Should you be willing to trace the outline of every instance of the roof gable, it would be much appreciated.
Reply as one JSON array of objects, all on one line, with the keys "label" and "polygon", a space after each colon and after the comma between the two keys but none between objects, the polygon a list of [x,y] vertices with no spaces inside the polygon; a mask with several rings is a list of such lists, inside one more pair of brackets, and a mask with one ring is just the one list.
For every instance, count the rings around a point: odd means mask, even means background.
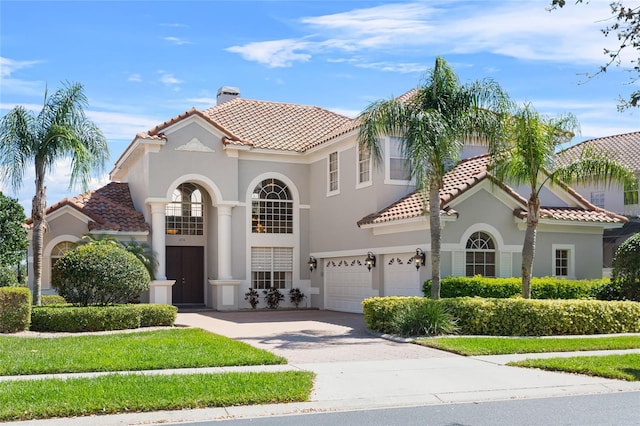
[{"label": "roof gable", "polygon": [[[458,214],[451,206],[452,201],[466,193],[480,183],[488,179],[520,206],[514,209],[514,215],[521,219],[526,219],[526,211],[527,200],[507,185],[499,182],[488,172],[491,156],[487,154],[460,161],[455,167],[445,174],[444,178],[443,187],[440,191],[440,201],[441,215],[449,216]],[[563,184],[562,188],[583,207],[564,207],[542,206],[540,214],[542,219],[603,223],[626,223],[627,218],[597,207],[586,200],[569,187]],[[426,214],[429,210],[428,195],[419,191],[415,191],[379,211],[366,216],[357,222],[358,227],[369,225],[380,225],[402,220],[413,219]]]},{"label": "roof gable", "polygon": [[112,182],[94,191],[89,191],[71,198],[66,198],[47,209],[47,216],[65,207],[71,207],[89,218],[88,225],[88,231],[150,232],[150,227],[145,221],[143,215],[134,208],[129,189],[128,184]]}]

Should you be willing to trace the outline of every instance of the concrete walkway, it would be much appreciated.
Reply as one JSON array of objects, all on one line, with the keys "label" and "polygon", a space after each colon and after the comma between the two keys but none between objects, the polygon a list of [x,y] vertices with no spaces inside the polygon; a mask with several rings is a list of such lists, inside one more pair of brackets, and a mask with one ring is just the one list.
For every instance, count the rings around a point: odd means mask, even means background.
[{"label": "concrete walkway", "polygon": [[[284,366],[242,367],[242,371],[295,369],[313,371],[317,375],[310,402],[300,403],[129,414],[69,419],[58,419],[15,423],[20,425],[46,423],[47,426],[151,424],[331,411],[470,402],[545,397],[628,391],[640,391],[640,382],[631,382],[505,366],[509,360],[545,356],[540,354],[532,355],[465,357],[415,345],[390,341],[370,335],[365,329],[362,315],[320,311],[277,311],[273,312],[236,312],[230,313],[208,312],[179,314],[176,324],[197,327],[249,343],[287,358],[290,364]],[[192,373],[192,368],[161,373]],[[197,370],[200,371],[229,371],[223,368]]]}]

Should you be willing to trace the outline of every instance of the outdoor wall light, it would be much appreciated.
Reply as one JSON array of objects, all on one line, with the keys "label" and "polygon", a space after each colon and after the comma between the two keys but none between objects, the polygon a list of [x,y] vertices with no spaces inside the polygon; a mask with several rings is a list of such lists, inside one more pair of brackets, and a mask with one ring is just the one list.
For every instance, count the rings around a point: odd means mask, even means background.
[{"label": "outdoor wall light", "polygon": [[425,254],[422,249],[418,248],[417,247],[415,256],[413,256],[413,260],[417,271],[418,270],[419,270],[421,266],[425,266]]},{"label": "outdoor wall light", "polygon": [[376,259],[375,255],[371,252],[368,252],[365,260],[365,264],[368,270],[371,271],[372,267],[375,267],[376,265]]},{"label": "outdoor wall light", "polygon": [[315,257],[311,256],[310,255],[308,263],[309,269],[311,271],[312,271],[317,268],[317,260]]}]

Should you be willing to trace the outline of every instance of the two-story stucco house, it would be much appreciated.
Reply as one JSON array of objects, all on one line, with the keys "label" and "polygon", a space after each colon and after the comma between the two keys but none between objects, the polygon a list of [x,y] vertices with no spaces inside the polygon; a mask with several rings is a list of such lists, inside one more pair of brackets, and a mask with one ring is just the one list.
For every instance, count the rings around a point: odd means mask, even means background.
[{"label": "two-story stucco house", "polygon": [[[222,88],[217,105],[205,110],[191,109],[137,135],[116,162],[106,187],[52,205],[48,211],[48,229],[45,235],[43,289],[50,289],[50,268],[54,260],[86,233],[106,233],[121,239],[148,242],[159,257],[159,269],[146,299],[152,303],[203,304],[223,311],[250,307],[243,295],[250,289],[280,288],[285,296],[290,288],[300,288],[307,297],[305,306],[360,313],[362,298],[381,295],[421,295],[422,282],[430,276],[429,220],[425,213],[428,203],[414,189],[395,138],[384,139],[384,162],[376,168],[370,155],[357,146],[358,121],[318,107],[240,98],[237,88]],[[441,195],[442,234],[441,275],[519,276],[526,215],[526,198],[515,189],[495,181],[487,171],[486,147],[467,143],[461,162],[448,172]],[[541,196],[543,207],[536,248],[534,275],[591,278],[602,276],[602,231],[621,227],[626,218],[597,207],[569,188],[547,188]]]},{"label": "two-story stucco house", "polygon": [[[630,190],[615,184],[610,185],[602,183],[590,185],[575,185],[574,189],[593,204],[601,208],[626,216],[630,220],[621,228],[610,229],[605,231],[603,241],[603,264],[604,268],[610,268],[615,252],[619,245],[632,235],[640,231],[640,203],[637,189]],[[599,152],[603,152],[634,170],[640,184],[640,132],[635,132],[604,137],[587,140],[563,150],[559,158],[579,156],[584,149],[589,149]]]}]

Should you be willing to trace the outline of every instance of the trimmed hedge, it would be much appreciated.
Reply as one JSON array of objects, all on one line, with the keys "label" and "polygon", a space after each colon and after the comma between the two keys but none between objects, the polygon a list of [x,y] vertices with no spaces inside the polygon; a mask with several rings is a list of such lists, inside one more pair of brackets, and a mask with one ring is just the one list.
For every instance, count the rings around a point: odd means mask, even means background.
[{"label": "trimmed hedge", "polygon": [[61,296],[57,295],[42,295],[41,298],[41,304],[44,305],[60,305],[67,304],[66,300]]},{"label": "trimmed hedge", "polygon": [[[627,301],[569,300],[548,300],[465,298],[438,299],[456,320],[460,334],[473,335],[514,336],[573,335],[584,335],[618,333],[640,333],[640,303]],[[391,328],[390,320],[394,317],[395,311],[404,306],[419,303],[427,303],[430,299],[413,297],[378,297],[363,300],[363,306],[365,323],[370,330],[381,332],[390,332]]]},{"label": "trimmed hedge", "polygon": [[13,270],[8,267],[0,267],[0,287],[15,287],[20,286],[16,275]]},{"label": "trimmed hedge", "polygon": [[[521,278],[491,278],[479,276],[472,277],[447,277],[442,279],[440,295],[443,298],[467,297],[504,298],[519,297],[522,293]],[[609,283],[609,279],[585,280],[571,280],[552,277],[533,277],[531,284],[531,298],[536,299],[586,299],[595,298],[601,288]],[[428,298],[431,294],[431,279],[423,284],[423,294]]]},{"label": "trimmed hedge", "polygon": [[24,287],[0,287],[0,333],[13,333],[28,330],[31,319],[31,308],[32,298],[30,290]]},{"label": "trimmed hedge", "polygon": [[138,305],[119,305],[82,307],[61,305],[34,307],[31,317],[31,330],[43,332],[86,332],[131,329],[142,327],[161,326],[173,326],[177,313],[177,308],[169,305],[142,304]]}]

